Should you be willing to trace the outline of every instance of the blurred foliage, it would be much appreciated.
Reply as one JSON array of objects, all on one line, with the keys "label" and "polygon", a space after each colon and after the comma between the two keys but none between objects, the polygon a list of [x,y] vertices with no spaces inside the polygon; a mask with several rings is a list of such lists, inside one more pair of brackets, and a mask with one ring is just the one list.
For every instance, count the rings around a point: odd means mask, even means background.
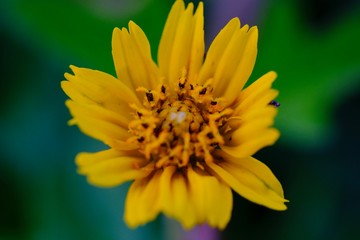
[{"label": "blurred foliage", "polygon": [[[131,1],[127,0],[117,1],[110,0],[104,1],[94,0],[90,1],[80,0],[70,0],[54,1],[38,0],[34,1],[16,0],[9,0],[0,2],[2,13],[2,20],[13,33],[19,37],[26,38],[26,42],[30,41],[39,47],[54,54],[65,54],[72,57],[72,64],[81,63],[86,63],[88,67],[96,68],[108,72],[114,72],[113,64],[111,56],[111,38],[113,27],[126,27],[130,19],[137,23],[141,23],[141,27],[146,33],[151,43],[157,43],[158,41],[168,13],[173,1],[163,1],[161,5],[158,0],[143,0]],[[108,8],[100,9],[101,3],[110,5]],[[106,11],[114,12],[110,15],[106,15]],[[132,9],[131,14],[126,10]],[[156,46],[152,51],[156,50]]]},{"label": "blurred foliage", "polygon": [[[123,203],[128,185],[109,190],[98,189],[88,185],[84,177],[76,174],[73,159],[77,152],[104,149],[103,145],[83,135],[75,128],[70,128],[65,124],[70,117],[64,105],[65,97],[60,88],[60,83],[70,64],[97,69],[114,74],[111,52],[111,35],[114,27],[126,27],[130,19],[140,25],[148,37],[155,57],[160,35],[172,1],[148,0],[88,0],[37,1],[15,0],[0,1],[1,81],[0,158],[0,239],[165,239],[177,237],[170,230],[164,232],[162,218],[136,230],[129,230],[122,221]],[[258,153],[259,159],[265,159],[284,185],[286,196],[291,200],[288,211],[281,213],[270,211],[235,196],[234,213],[230,224],[223,235],[225,239],[237,239],[239,235],[246,239],[257,239],[266,236],[270,239],[355,239],[360,236],[357,230],[359,210],[355,196],[359,189],[356,157],[359,129],[358,97],[360,84],[360,17],[359,4],[352,1],[341,16],[329,14],[317,24],[318,17],[310,18],[307,14],[315,9],[308,1],[273,0],[262,4],[266,6],[259,17],[259,54],[252,80],[273,69],[280,75],[274,86],[281,91],[278,99],[281,103],[277,125],[282,131],[281,145]],[[328,5],[338,1],[326,1],[316,0],[320,4],[316,12],[323,14]],[[219,2],[206,0],[205,8],[215,8]]]},{"label": "blurred foliage", "polygon": [[[259,76],[266,71],[275,70],[279,75],[274,87],[280,90],[279,100],[281,104],[281,109],[277,118],[277,122],[282,134],[281,140],[289,144],[313,148],[326,146],[334,138],[332,113],[339,104],[339,100],[344,98],[349,91],[360,86],[359,78],[360,74],[360,47],[359,43],[360,37],[360,10],[358,5],[353,9],[349,9],[344,16],[336,21],[330,21],[335,18],[335,14],[329,18],[331,26],[320,28],[306,19],[310,17],[306,14],[310,9],[301,10],[301,3],[296,1],[289,1],[277,0],[272,3],[260,26],[259,48],[258,61],[253,75]],[[318,10],[322,12],[324,6]]]}]

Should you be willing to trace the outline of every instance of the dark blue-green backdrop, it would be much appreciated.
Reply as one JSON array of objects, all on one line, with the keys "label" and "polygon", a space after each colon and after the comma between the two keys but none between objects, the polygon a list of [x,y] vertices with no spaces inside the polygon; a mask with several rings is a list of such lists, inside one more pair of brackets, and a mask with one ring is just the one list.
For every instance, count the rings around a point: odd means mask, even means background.
[{"label": "dark blue-green backdrop", "polygon": [[[64,104],[66,98],[59,85],[70,64],[96,69],[114,74],[111,52],[111,34],[114,27],[126,27],[130,18],[142,27],[149,39],[155,57],[161,32],[172,1],[150,0],[88,0],[37,1],[15,0],[0,1],[1,82],[0,90],[0,239],[88,239],[181,239],[180,230],[170,231],[176,223],[160,218],[136,230],[127,229],[122,220],[124,201],[129,183],[113,189],[101,189],[88,185],[84,177],[76,174],[76,167],[73,160],[79,151],[96,151],[105,148],[102,144],[84,135],[75,127],[66,126],[70,116]],[[239,1],[233,0],[205,0],[205,26],[207,45],[223,25],[233,17],[239,17],[242,22],[259,27],[259,50],[257,62],[250,82],[270,70],[275,70],[279,76],[274,86],[281,91],[278,100],[281,104],[276,126],[281,130],[282,136],[275,146],[260,151],[256,156],[268,165],[283,184],[286,196],[290,201],[287,212],[275,212],[253,204],[236,195],[231,223],[221,234],[222,239],[360,239],[360,181],[358,153],[360,141],[360,3],[355,0],[304,0]]]}]

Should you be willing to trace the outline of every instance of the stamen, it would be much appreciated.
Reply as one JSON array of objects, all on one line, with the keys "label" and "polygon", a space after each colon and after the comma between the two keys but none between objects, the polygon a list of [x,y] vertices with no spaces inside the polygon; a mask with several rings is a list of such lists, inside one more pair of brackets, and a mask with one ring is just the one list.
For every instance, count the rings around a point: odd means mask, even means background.
[{"label": "stamen", "polygon": [[151,102],[154,100],[153,95],[151,92],[146,92],[146,96],[148,101]]},{"label": "stamen", "polygon": [[166,89],[164,85],[162,85],[161,87],[161,91],[164,95],[166,93]]},{"label": "stamen", "polygon": [[207,88],[203,88],[199,93],[201,95],[202,95],[206,94],[207,90]]},{"label": "stamen", "polygon": [[128,143],[137,143],[140,151],[148,161],[147,168],[152,167],[156,169],[171,165],[177,166],[177,168],[185,171],[189,163],[199,171],[206,172],[203,166],[204,162],[210,162],[214,161],[212,153],[224,143],[225,128],[223,127],[232,113],[232,109],[223,107],[224,98],[214,98],[212,94],[212,79],[210,79],[202,86],[188,80],[186,71],[184,70],[174,91],[170,93],[166,85],[160,85],[155,89],[147,89],[141,86],[136,90],[145,94],[142,108],[133,104],[131,107],[135,110],[134,119],[129,125],[129,131],[133,136],[128,139]]}]

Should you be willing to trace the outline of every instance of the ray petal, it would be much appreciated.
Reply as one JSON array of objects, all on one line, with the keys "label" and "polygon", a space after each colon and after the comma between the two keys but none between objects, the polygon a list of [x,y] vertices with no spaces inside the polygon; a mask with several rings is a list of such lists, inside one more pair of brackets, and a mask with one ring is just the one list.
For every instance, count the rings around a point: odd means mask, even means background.
[{"label": "ray petal", "polygon": [[87,112],[88,109],[82,108],[72,101],[68,100],[66,104],[70,112],[74,118],[68,123],[77,125],[81,130],[88,135],[96,139],[100,140],[106,144],[111,145],[112,142],[116,140],[120,140],[124,141],[131,136],[127,129],[120,120],[112,119],[114,121],[109,121],[110,118],[104,114],[98,114],[97,116],[95,112]]},{"label": "ray petal", "polygon": [[[200,175],[189,167],[185,173],[176,171],[176,167],[171,166],[164,169],[161,179],[160,185],[161,189],[161,202],[163,211],[167,216],[175,218],[182,224],[185,229],[189,229],[199,224],[208,223],[209,225],[223,229],[227,224],[230,219],[232,206],[232,196],[231,189],[225,184],[219,181],[216,177],[207,175]],[[220,201],[222,205],[218,205]]]},{"label": "ray petal", "polygon": [[275,210],[286,210],[287,208],[284,203],[288,201],[284,198],[282,189],[280,184],[270,170],[263,164],[252,158],[236,159],[234,157],[227,155],[228,161],[225,157],[220,163],[208,163],[208,166],[214,174],[224,181],[240,195],[249,200],[256,203]]},{"label": "ray petal", "polygon": [[239,167],[246,169],[251,172],[264,182],[267,186],[273,190],[280,196],[284,197],[284,195],[282,187],[279,181],[272,172],[265,164],[258,160],[252,157],[240,158],[234,157],[225,153],[221,151],[217,151],[216,155],[222,157],[227,162],[229,162]]},{"label": "ray petal", "polygon": [[[234,99],[238,97],[241,91],[245,84],[248,80],[251,74],[255,64],[257,53],[257,49],[258,31],[257,27],[252,27],[243,37],[244,39],[245,37],[242,50],[234,53],[240,55],[235,61],[236,67],[232,74],[229,78],[229,84],[223,84],[221,79],[219,83],[226,87],[222,88],[219,88],[219,94],[226,97],[230,102]],[[227,59],[224,65],[231,65],[231,59]]]},{"label": "ray petal", "polygon": [[249,30],[248,24],[240,28],[240,22],[236,17],[230,21],[218,35],[210,47],[202,69],[200,73],[199,82],[203,83],[209,79],[213,79],[214,95],[219,97],[223,96],[227,98],[229,103],[230,103],[240,94],[241,90],[248,79],[253,69],[256,60],[258,32],[257,28],[253,27]]},{"label": "ray petal", "polygon": [[250,109],[259,108],[263,108],[267,106],[272,99],[273,101],[278,94],[278,90],[271,89],[272,84],[278,75],[274,71],[270,71],[261,77],[241,92],[238,99],[238,103],[235,107],[234,115],[240,115]]},{"label": "ray petal", "polygon": [[160,202],[159,200],[161,171],[157,171],[154,175],[144,178],[135,180],[130,187],[126,198],[125,207],[124,219],[128,226],[132,228],[142,225],[150,221],[154,220],[160,211]]},{"label": "ray petal", "polygon": [[115,27],[113,34],[113,51],[115,67],[116,69],[118,78],[134,90],[135,90],[139,87],[144,87],[148,89],[153,89],[160,83],[160,79],[157,67],[153,61],[151,55],[150,45],[144,33],[138,25],[131,21],[129,23],[129,31],[124,28],[121,30]]},{"label": "ray petal", "polygon": [[126,151],[121,152],[113,149],[107,150],[95,153],[82,153],[78,154],[76,158],[76,162],[78,166],[78,172],[81,174],[86,175],[89,182],[94,185],[102,187],[113,187],[121,184],[126,181],[132,180],[136,178],[140,177],[146,174],[146,172],[138,167],[143,164],[144,160],[143,158],[139,156],[136,152]]},{"label": "ray petal", "polygon": [[240,21],[238,18],[234,18],[229,21],[225,27],[219,32],[210,46],[206,57],[203,65],[200,71],[198,80],[199,84],[204,84],[208,80],[214,77],[214,76],[223,54],[226,48],[240,27]]},{"label": "ray petal", "polygon": [[[234,141],[237,145],[232,146],[228,145],[221,146],[221,149],[228,154],[237,157],[246,157],[250,156],[254,154],[259,150],[267,146],[274,144],[278,138],[279,138],[280,134],[278,130],[273,128],[263,129],[261,132],[250,133],[252,132],[247,131],[241,135],[241,139],[234,139]],[[239,141],[243,139],[243,142]]]},{"label": "ray petal", "polygon": [[179,21],[185,10],[185,6],[183,1],[175,1],[171,9],[165,24],[163,32],[160,41],[158,51],[158,64],[162,75],[166,77],[165,83],[169,83],[168,79],[170,67],[170,61],[172,53],[172,50],[175,39],[177,28]]},{"label": "ray petal", "polygon": [[161,203],[163,212],[168,216],[176,219],[181,222],[184,228],[188,229],[192,227],[198,223],[194,210],[194,206],[190,200],[189,202],[190,197],[189,188],[186,176],[182,174],[177,172],[175,166],[170,166],[165,168],[162,176],[160,185],[161,189]]},{"label": "ray petal", "polygon": [[129,122],[128,118],[124,117],[124,114],[120,114],[116,112],[112,111],[109,110],[98,105],[83,104],[69,100],[66,100],[66,105],[70,110],[70,111],[75,119],[78,115],[85,119],[97,119],[112,123],[113,124],[118,126],[127,130]]},{"label": "ray petal", "polygon": [[193,32],[193,10],[194,6],[191,2],[181,16],[177,27],[175,37],[171,51],[170,59],[169,72],[167,78],[169,82],[170,89],[173,88],[177,81],[181,76],[183,69],[188,69],[188,66],[191,49],[192,40]]},{"label": "ray petal", "polygon": [[213,176],[201,175],[197,173],[190,168],[188,172],[189,184],[190,182],[191,199],[194,203],[195,209],[199,223],[206,222],[211,226],[216,228],[222,229],[226,226],[229,221],[231,216],[232,204],[232,193],[230,188],[225,184]]},{"label": "ray petal", "polygon": [[[68,81],[62,81],[61,85],[64,91],[70,98],[76,102],[86,104],[93,104],[98,105],[110,110],[120,113],[129,112],[133,110],[129,107],[129,103],[140,105],[140,103],[133,91],[117,79],[110,75],[103,72],[84,68],[79,68],[74,66],[70,66],[75,75],[67,73],[66,72],[65,77]],[[128,115],[130,120],[131,115]]]},{"label": "ray petal", "polygon": [[271,106],[267,107],[269,108],[261,109],[263,111],[253,111],[254,114],[248,114],[244,117],[242,117],[238,124],[233,124],[232,128],[236,130],[229,134],[231,137],[231,141],[228,141],[226,144],[230,146],[234,146],[238,145],[243,144],[256,138],[263,135],[267,130],[269,128],[273,125],[275,116],[278,110]]},{"label": "ray petal", "polygon": [[188,65],[189,71],[189,79],[191,80],[196,79],[202,65],[203,61],[205,48],[204,33],[204,21],[203,4],[204,3],[200,2],[195,13],[194,18],[194,30],[192,42],[192,47],[190,55],[189,66]]},{"label": "ray petal", "polygon": [[213,81],[214,87],[214,94],[217,96],[225,96],[231,102],[232,98],[226,95],[225,94],[228,87],[233,84],[231,81],[240,62],[249,40],[248,33],[249,28],[247,24],[241,28],[236,29],[232,38],[227,45],[218,61],[219,61],[218,65],[216,68]]},{"label": "ray petal", "polygon": [[203,61],[204,49],[203,14],[203,4],[200,2],[194,16],[193,11],[195,6],[191,3],[185,8],[183,1],[176,1],[170,13],[164,29],[164,31],[160,42],[158,56],[159,67],[162,74],[165,78],[165,82],[169,85],[171,90],[176,82],[182,74],[184,69],[187,71],[188,77],[192,79],[196,77]]}]

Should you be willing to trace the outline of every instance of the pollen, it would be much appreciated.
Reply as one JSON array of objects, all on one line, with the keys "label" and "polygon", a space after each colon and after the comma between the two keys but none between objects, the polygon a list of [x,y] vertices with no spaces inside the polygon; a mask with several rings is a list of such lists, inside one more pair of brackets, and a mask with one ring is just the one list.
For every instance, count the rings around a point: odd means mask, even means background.
[{"label": "pollen", "polygon": [[214,161],[212,153],[224,143],[223,133],[226,131],[224,126],[232,112],[230,108],[223,107],[223,99],[215,98],[212,93],[211,81],[201,85],[190,82],[184,73],[171,94],[167,85],[161,85],[156,89],[148,89],[141,87],[136,90],[144,93],[144,97],[143,106],[139,107],[134,105],[131,106],[135,111],[134,116],[134,120],[129,123],[129,132],[133,135],[127,141],[138,144],[139,150],[145,157],[148,161],[148,166],[152,166],[156,169],[172,165],[176,166],[179,168],[185,167],[189,164],[201,165],[203,163]]}]

